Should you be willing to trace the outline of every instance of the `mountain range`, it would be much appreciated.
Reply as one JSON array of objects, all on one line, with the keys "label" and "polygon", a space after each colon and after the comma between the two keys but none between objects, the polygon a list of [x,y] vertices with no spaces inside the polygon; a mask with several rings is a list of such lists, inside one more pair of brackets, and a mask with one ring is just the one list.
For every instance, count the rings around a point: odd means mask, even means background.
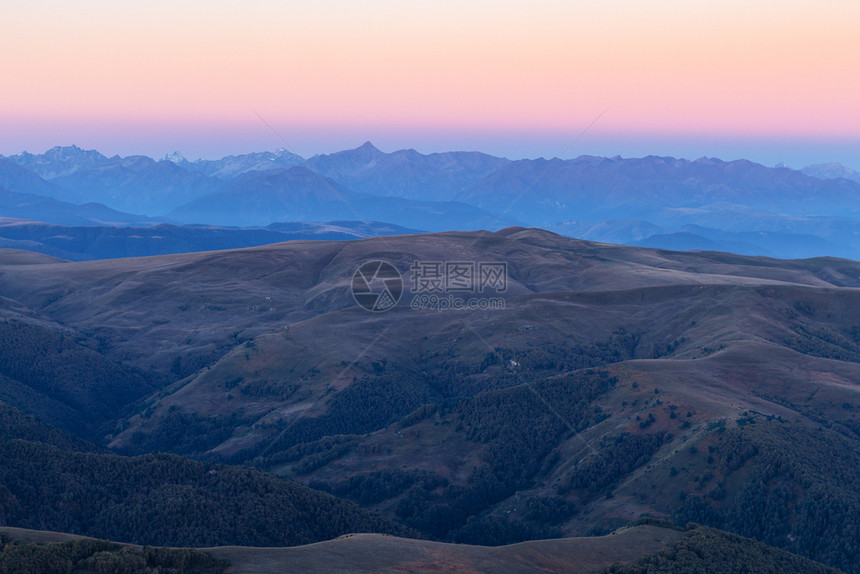
[{"label": "mountain range", "polygon": [[510,160],[475,152],[420,153],[412,149],[384,153],[368,142],[358,148],[304,159],[285,150],[224,157],[219,160],[187,160],[177,152],[158,161],[144,156],[111,157],[75,146],[57,147],[39,155],[24,153],[0,159],[0,215],[68,226],[93,225],[149,226],[158,223],[230,226],[258,228],[279,222],[377,221],[424,231],[496,229],[512,225],[538,226],[571,236],[629,244],[687,250],[715,250],[789,258],[828,255],[860,259],[860,183],[856,172],[837,164],[813,165],[799,171],[781,167],[766,167],[746,160],[726,161],[710,158],[691,160],[652,156],[633,158],[583,156],[569,160],[554,159]]},{"label": "mountain range", "polygon": [[800,170],[808,175],[822,179],[834,179],[841,178],[851,180],[856,182],[860,182],[860,172],[835,162],[830,163],[808,165]]}]

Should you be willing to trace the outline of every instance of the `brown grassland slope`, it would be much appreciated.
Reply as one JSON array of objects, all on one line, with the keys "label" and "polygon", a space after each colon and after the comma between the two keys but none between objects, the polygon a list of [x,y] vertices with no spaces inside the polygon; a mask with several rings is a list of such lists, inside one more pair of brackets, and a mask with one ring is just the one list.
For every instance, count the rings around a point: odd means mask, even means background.
[{"label": "brown grassland slope", "polygon": [[[855,473],[860,453],[860,263],[829,258],[789,261],[715,253],[681,253],[570,240],[541,230],[512,228],[500,231],[395,236],[346,242],[300,241],[241,250],[76,263],[0,251],[0,336],[16,343],[19,357],[55,357],[29,369],[26,361],[1,365],[3,400],[119,451],[134,454],[163,450],[213,461],[255,465],[356,502],[433,539],[482,545],[501,545],[530,539],[603,534],[644,515],[713,525],[855,572],[860,561],[860,484]],[[357,266],[372,259],[391,262],[410,287],[414,261],[505,262],[508,279],[503,309],[476,311],[413,310],[408,288],[398,307],[380,314],[357,307],[349,289]],[[87,376],[52,387],[67,356],[86,368]],[[97,421],[87,425],[90,404],[96,404]],[[104,389],[106,377],[123,383]]]}]

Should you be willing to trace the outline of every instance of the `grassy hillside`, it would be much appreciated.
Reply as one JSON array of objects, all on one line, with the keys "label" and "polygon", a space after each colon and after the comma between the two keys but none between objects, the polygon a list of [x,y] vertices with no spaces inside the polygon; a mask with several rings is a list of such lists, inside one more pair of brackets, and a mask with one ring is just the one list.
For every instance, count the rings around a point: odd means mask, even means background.
[{"label": "grassy hillside", "polygon": [[80,442],[4,406],[0,411],[0,460],[0,522],[26,528],[63,531],[133,543],[181,546],[203,546],[220,544],[285,545],[309,543],[356,531],[402,534],[410,532],[349,503],[259,470],[206,464],[167,454],[128,457],[79,451]]},{"label": "grassy hillside", "polygon": [[139,549],[99,540],[83,539],[41,544],[10,538],[0,533],[0,571],[21,574],[84,574],[93,572],[119,574],[221,574],[229,564],[224,560],[216,559],[203,552],[189,549],[147,548]]},{"label": "grassy hillside", "polygon": [[703,475],[696,493],[688,496],[672,516],[677,522],[694,521],[733,531],[850,571],[856,570],[860,555],[856,547],[857,527],[860,522],[860,477],[857,472],[860,456],[855,435],[841,428],[807,427],[781,420],[752,416],[746,418],[743,427],[728,429],[716,440],[707,473],[709,480]]},{"label": "grassy hillside", "polygon": [[541,572],[611,574],[690,573],[712,574],[746,572],[782,574],[837,573],[835,569],[749,539],[697,525],[686,532],[653,525],[624,527],[606,536],[543,540],[496,547],[445,544],[372,535],[354,535],[312,545],[285,549],[216,548],[206,550],[214,556],[229,559],[235,573],[253,572],[263,574],[288,571],[315,572],[367,572],[440,571],[460,573],[528,574]]},{"label": "grassy hillside", "polygon": [[[512,230],[389,237],[341,243],[299,242],[234,251],[103,262],[63,263],[0,258],[0,286],[9,332],[44,333],[43,362],[19,361],[0,387],[24,409],[51,403],[13,394],[16,382],[64,405],[89,392],[105,414],[97,439],[112,450],[140,457],[102,459],[109,472],[201,473],[206,475],[161,486],[127,482],[151,494],[116,499],[116,516],[178,497],[253,521],[225,497],[232,489],[206,474],[219,462],[256,466],[336,495],[437,540],[494,546],[542,538],[604,534],[645,515],[720,527],[852,572],[858,571],[860,486],[850,474],[860,439],[860,262],[824,258],[791,262],[718,253],[682,253],[621,247],[567,239],[540,230]],[[504,261],[509,273],[503,309],[483,311],[412,310],[407,297],[386,314],[360,310],[349,291],[358,264],[378,259],[393,262],[410,286],[413,261]],[[89,357],[122,373],[140,373],[153,387],[114,399],[97,377],[85,378],[68,398],[41,383],[66,364],[44,350],[58,350],[58,357]],[[87,466],[78,455],[10,442],[4,447],[23,473],[38,473],[27,457],[56,460],[56,470],[88,485],[94,477],[71,469]],[[230,484],[290,484],[255,470],[217,467]],[[305,523],[297,529],[316,541],[344,530],[315,530]],[[261,510],[266,532],[293,528]],[[57,341],[59,326],[75,336],[68,349]],[[190,528],[183,544],[211,536]],[[206,462],[148,454],[166,450]],[[64,485],[53,484],[32,498],[49,497]],[[110,392],[144,387],[117,384]]]},{"label": "grassy hillside", "polygon": [[629,563],[658,551],[682,536],[680,531],[650,526],[638,526],[601,537],[573,538],[534,541],[507,546],[493,547],[443,543],[368,534],[357,534],[311,545],[279,549],[255,549],[231,547],[206,549],[212,556],[229,560],[235,573],[279,574],[283,572],[327,573],[332,572],[429,572],[521,574],[544,572],[564,572],[570,574],[599,573],[614,563]]},{"label": "grassy hillside", "polygon": [[606,536],[544,540],[497,547],[448,544],[373,534],[349,534],[333,540],[289,548],[215,547],[197,550],[174,548],[136,547],[59,533],[0,527],[0,570],[34,574],[108,572],[119,574],[214,574],[225,572],[236,574],[279,574],[283,572],[326,573],[428,571],[505,574],[558,573],[574,574],[723,573],[729,574],[745,571],[780,574],[808,573],[837,574],[836,570],[749,539],[701,526],[695,526],[685,531],[652,524],[624,527]]},{"label": "grassy hillside", "polygon": [[81,343],[93,343],[59,325],[36,321],[25,317],[10,315],[0,321],[0,375],[4,382],[0,391],[0,398],[25,410],[36,414],[67,430],[88,437],[97,437],[105,435],[104,425],[115,421],[123,415],[129,405],[155,391],[161,381],[140,371],[107,359],[95,349],[88,348]]},{"label": "grassy hillside", "polygon": [[730,574],[741,572],[754,572],[763,574],[804,573],[814,574],[837,573],[834,569],[787,552],[778,550],[755,541],[709,528],[698,527],[686,532],[683,536],[655,554],[643,557],[631,565],[615,565],[605,571],[606,574]]}]

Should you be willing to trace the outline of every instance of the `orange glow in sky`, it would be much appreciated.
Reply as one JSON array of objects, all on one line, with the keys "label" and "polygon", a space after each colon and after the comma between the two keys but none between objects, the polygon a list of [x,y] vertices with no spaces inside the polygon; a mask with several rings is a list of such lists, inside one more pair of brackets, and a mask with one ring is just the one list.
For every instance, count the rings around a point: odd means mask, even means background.
[{"label": "orange glow in sky", "polygon": [[[437,147],[478,146],[495,134],[573,137],[605,110],[588,135],[603,142],[625,138],[693,141],[698,138],[848,142],[843,152],[860,158],[860,2],[853,0],[728,2],[634,1],[403,1],[223,2],[57,2],[6,0],[0,9],[0,154],[65,144],[115,147],[118,152],[152,152],[152,148],[182,145],[199,155],[247,151],[230,146],[280,147],[257,113],[286,139],[298,137],[299,153],[330,151],[385,134],[400,134],[400,148],[419,144],[432,133]],[[468,133],[483,135],[470,144]]]}]

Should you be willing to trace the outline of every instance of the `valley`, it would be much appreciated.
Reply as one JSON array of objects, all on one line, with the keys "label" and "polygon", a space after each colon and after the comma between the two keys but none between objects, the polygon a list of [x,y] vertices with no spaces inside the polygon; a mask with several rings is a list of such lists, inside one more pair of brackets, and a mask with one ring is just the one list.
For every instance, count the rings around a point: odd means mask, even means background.
[{"label": "valley", "polygon": [[[60,448],[91,451],[115,469],[156,464],[169,474],[198,465],[230,465],[230,477],[253,471],[256,481],[282,481],[290,497],[335,496],[354,506],[356,522],[448,543],[496,546],[537,539],[604,535],[644,517],[667,518],[679,526],[696,523],[733,532],[850,572],[856,571],[860,488],[854,471],[860,437],[860,263],[839,259],[779,260],[711,252],[688,253],[628,247],[571,239],[536,229],[508,228],[498,231],[401,235],[344,241],[293,241],[244,249],[72,263],[12,250],[0,252],[3,344],[17,359],[1,364],[3,401],[71,433]],[[506,262],[505,308],[482,311],[412,310],[408,288],[399,304],[381,314],[359,308],[350,291],[356,267],[373,259],[390,262],[411,286],[414,261]],[[49,518],[14,488],[7,497],[5,521],[106,537],[107,532]],[[49,446],[8,444],[10,456],[39,457],[58,440]],[[197,489],[203,507],[222,496],[204,481],[180,487]],[[203,538],[146,537],[146,544],[197,545]],[[256,535],[219,544],[272,544]],[[290,544],[325,535],[297,533],[282,540]],[[143,542],[140,533],[124,541]]]}]

